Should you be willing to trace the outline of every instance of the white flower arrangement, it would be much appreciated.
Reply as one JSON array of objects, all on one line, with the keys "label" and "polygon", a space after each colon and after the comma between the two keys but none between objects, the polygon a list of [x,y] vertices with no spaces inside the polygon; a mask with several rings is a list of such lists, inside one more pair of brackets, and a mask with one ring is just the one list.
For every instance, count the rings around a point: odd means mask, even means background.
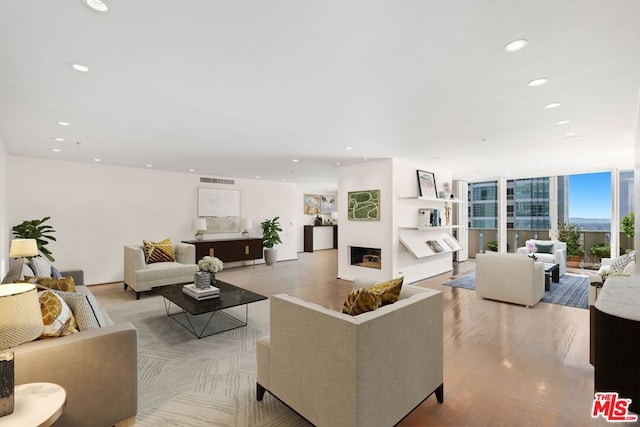
[{"label": "white flower arrangement", "polygon": [[212,273],[216,273],[223,270],[223,262],[216,257],[209,256],[205,256],[200,260],[198,262],[198,267],[200,271],[208,272]]}]

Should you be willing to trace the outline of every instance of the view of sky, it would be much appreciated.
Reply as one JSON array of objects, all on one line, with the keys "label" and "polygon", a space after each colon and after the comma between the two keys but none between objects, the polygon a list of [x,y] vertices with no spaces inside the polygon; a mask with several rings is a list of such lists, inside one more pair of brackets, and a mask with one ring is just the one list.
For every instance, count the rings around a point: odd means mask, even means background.
[{"label": "view of sky", "polygon": [[610,172],[595,173],[574,175],[569,175],[569,217],[592,218],[611,218],[611,176]]}]

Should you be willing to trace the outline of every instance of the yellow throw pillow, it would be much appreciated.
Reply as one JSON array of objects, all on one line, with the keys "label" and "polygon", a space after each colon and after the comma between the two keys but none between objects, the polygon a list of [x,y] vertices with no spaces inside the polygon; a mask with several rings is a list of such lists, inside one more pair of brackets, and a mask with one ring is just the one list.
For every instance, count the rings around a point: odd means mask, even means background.
[{"label": "yellow throw pillow", "polygon": [[44,330],[41,336],[42,338],[57,337],[73,334],[78,332],[73,314],[68,306],[60,296],[49,290],[38,292],[40,305],[44,326]]},{"label": "yellow throw pillow", "polygon": [[342,308],[342,312],[353,316],[370,311],[376,310],[381,304],[380,296],[372,292],[366,288],[359,288],[350,292]]},{"label": "yellow throw pillow", "polygon": [[148,264],[159,262],[175,262],[175,257],[171,240],[170,237],[159,242],[154,242],[143,240],[143,244],[145,256],[145,262]]},{"label": "yellow throw pillow", "polygon": [[71,292],[76,292],[75,282],[72,276],[60,278],[55,278],[35,277],[26,276],[25,280],[31,283],[36,283],[42,287],[48,288],[53,290],[57,290]]},{"label": "yellow throw pillow", "polygon": [[381,305],[385,305],[394,303],[398,300],[401,290],[403,282],[403,277],[399,277],[373,286],[369,288],[370,291],[380,296],[381,301]]}]

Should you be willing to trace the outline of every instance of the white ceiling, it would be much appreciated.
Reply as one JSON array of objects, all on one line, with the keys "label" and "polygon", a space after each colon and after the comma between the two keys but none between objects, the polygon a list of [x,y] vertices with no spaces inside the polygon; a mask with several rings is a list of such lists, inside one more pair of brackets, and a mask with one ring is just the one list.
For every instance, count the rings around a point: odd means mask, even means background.
[{"label": "white ceiling", "polygon": [[[422,1],[331,0],[327,1],[107,0],[112,9],[104,15],[90,10],[79,0],[51,1],[0,0],[0,135],[10,155],[89,162],[98,157],[105,164],[185,172],[193,168],[196,174],[295,182],[307,187],[335,188],[337,163],[347,164],[397,156],[437,169],[453,169],[454,177],[471,181],[500,176],[536,176],[633,167],[634,133],[640,86],[640,0]],[[521,52],[506,54],[504,44],[525,37],[530,45]],[[69,63],[83,63],[92,69],[87,74],[72,70]],[[550,79],[546,85],[533,88],[526,83],[541,76]],[[543,106],[556,101],[563,105],[551,111]],[[67,128],[55,124],[59,120],[71,122]],[[580,137],[564,138],[571,131],[579,132]],[[570,120],[571,124],[555,125],[559,120]]]}]

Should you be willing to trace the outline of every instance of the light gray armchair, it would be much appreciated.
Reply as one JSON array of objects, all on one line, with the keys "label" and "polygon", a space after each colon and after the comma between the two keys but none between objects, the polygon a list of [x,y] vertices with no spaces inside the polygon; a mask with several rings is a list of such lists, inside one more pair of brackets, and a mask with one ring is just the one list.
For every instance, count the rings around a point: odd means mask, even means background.
[{"label": "light gray armchair", "polygon": [[132,245],[124,246],[124,289],[131,288],[136,292],[136,299],[140,299],[140,293],[151,290],[153,287],[184,283],[193,282],[194,274],[198,271],[198,267],[195,263],[195,246],[190,244],[179,243],[174,246],[176,262],[159,262],[150,264],[146,264],[142,245]]},{"label": "light gray armchair", "polygon": [[381,307],[374,311],[352,316],[335,311],[285,295],[275,295],[270,298],[270,336],[257,340],[258,383],[257,387],[258,401],[268,391],[312,423],[319,426],[389,426],[397,423],[434,392],[439,403],[443,402],[443,293],[434,290],[404,285],[398,302]]}]

